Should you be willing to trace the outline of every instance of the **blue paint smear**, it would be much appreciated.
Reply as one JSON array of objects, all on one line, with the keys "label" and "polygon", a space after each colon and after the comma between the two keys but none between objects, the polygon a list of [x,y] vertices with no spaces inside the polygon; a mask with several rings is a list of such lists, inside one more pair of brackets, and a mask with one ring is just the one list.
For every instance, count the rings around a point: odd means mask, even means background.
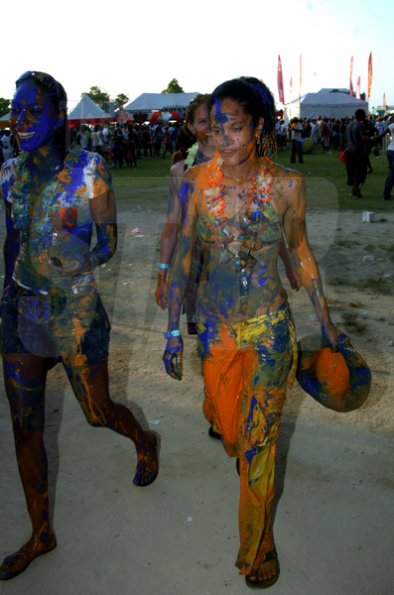
[{"label": "blue paint smear", "polygon": [[214,100],[215,104],[215,119],[218,123],[222,124],[228,121],[228,119],[226,115],[222,113],[221,109],[220,102],[216,96]]}]

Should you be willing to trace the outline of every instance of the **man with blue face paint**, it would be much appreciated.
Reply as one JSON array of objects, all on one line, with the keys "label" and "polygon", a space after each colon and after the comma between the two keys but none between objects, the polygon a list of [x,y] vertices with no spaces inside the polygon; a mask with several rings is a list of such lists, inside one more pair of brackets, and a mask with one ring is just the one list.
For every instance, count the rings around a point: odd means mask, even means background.
[{"label": "man with blue face paint", "polygon": [[[10,406],[18,466],[32,527],[32,537],[17,552],[5,558],[0,568],[0,580],[8,580],[24,571],[31,561],[56,547],[56,538],[49,518],[47,457],[43,440],[46,373],[57,363],[61,362],[89,424],[98,427],[107,427],[131,439],[137,449],[137,466],[133,484],[145,487],[154,481],[158,473],[157,440],[154,433],[144,430],[128,409],[110,399],[107,367],[110,324],[99,295],[93,274],[95,267],[110,259],[116,250],[116,209],[109,171],[104,161],[98,154],[68,147],[67,97],[63,87],[49,75],[35,71],[26,73],[18,79],[11,109],[11,124],[22,152],[18,158],[7,161],[0,171],[0,189],[6,205],[7,235],[4,250],[6,266],[2,308],[1,346],[6,391]],[[97,243],[91,248],[93,228],[96,232]]]}]

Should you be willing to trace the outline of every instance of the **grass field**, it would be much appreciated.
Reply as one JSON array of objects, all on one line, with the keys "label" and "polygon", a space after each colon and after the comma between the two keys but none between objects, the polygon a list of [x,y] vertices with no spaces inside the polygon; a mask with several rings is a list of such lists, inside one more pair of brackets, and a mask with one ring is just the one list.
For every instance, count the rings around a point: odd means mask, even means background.
[{"label": "grass field", "polygon": [[[380,215],[384,217],[384,212],[392,210],[394,206],[394,202],[384,201],[382,197],[384,182],[388,172],[386,157],[384,153],[379,157],[370,156],[373,173],[368,175],[366,182],[362,190],[363,198],[359,199],[351,196],[350,191],[346,184],[346,174],[345,167],[337,158],[335,153],[325,155],[320,147],[316,152],[304,156],[304,164],[292,166],[302,172],[305,178],[308,193],[309,209],[339,210],[344,209],[379,211]],[[138,167],[134,169],[127,168],[119,169],[112,169],[113,180],[119,207],[126,206],[134,206],[140,209],[149,205],[149,209],[156,210],[162,210],[166,208],[170,163],[170,158],[147,158],[138,160]],[[290,167],[290,153],[288,149],[277,154],[275,161]]]}]

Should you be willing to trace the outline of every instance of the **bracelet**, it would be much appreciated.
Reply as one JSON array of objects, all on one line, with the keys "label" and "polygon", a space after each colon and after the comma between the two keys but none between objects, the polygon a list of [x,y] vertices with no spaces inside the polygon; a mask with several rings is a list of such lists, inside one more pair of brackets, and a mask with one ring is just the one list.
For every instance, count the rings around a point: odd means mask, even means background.
[{"label": "bracelet", "polygon": [[175,329],[173,330],[164,332],[163,335],[165,339],[169,339],[175,337],[181,336],[181,332],[180,329]]},{"label": "bracelet", "polygon": [[161,269],[169,269],[170,267],[170,265],[166,263],[162,263],[158,262],[156,264],[156,268]]}]

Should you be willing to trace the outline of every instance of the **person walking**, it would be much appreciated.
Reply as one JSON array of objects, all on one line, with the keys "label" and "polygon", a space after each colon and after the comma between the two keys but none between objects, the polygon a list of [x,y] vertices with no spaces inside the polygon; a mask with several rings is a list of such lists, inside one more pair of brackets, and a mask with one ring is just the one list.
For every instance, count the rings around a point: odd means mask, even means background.
[{"label": "person walking", "polygon": [[[17,137],[22,152],[19,157],[5,162],[0,173],[0,190],[6,206],[5,279],[2,301],[1,349],[6,393],[10,407],[18,467],[32,528],[31,538],[17,551],[6,557],[0,567],[0,580],[8,580],[23,572],[35,558],[54,549],[57,543],[49,514],[47,457],[44,442],[45,385],[48,371],[59,362],[63,364],[73,391],[90,426],[110,428],[133,442],[137,452],[137,465],[133,481],[136,486],[149,486],[158,475],[158,443],[155,433],[143,429],[129,409],[110,398],[109,389],[108,358],[110,324],[96,287],[94,269],[111,258],[116,250],[117,233],[115,200],[108,167],[99,154],[68,146],[67,96],[61,84],[48,74],[29,70],[18,79],[11,107],[11,126]],[[94,229],[97,239],[96,245],[90,247]]]},{"label": "person walking", "polygon": [[193,249],[196,241],[201,243],[203,268],[197,294],[197,333],[205,388],[204,415],[216,432],[220,434],[226,454],[236,458],[240,476],[239,524],[240,544],[236,564],[249,587],[267,588],[277,581],[280,569],[272,528],[272,510],[274,495],[276,443],[278,439],[281,413],[288,385],[293,382],[297,361],[295,330],[287,298],[277,268],[280,246],[285,236],[297,273],[311,300],[325,337],[333,347],[342,333],[332,323],[323,290],[318,268],[307,239],[305,223],[306,192],[301,174],[272,162],[269,156],[275,145],[275,104],[272,94],[264,84],[250,76],[223,82],[214,90],[210,104],[211,132],[215,153],[213,159],[189,169],[180,190],[184,209],[178,233],[178,241],[169,275],[169,308],[168,329],[164,334],[167,341],[163,357],[166,372],[174,379],[181,380],[183,367],[183,342],[179,324],[183,297],[190,273]]},{"label": "person walking", "polygon": [[354,119],[348,125],[345,132],[346,138],[346,159],[347,185],[351,187],[351,192],[354,197],[362,198],[360,186],[364,184],[367,174],[367,164],[368,134],[367,127],[365,123],[366,119],[366,115],[364,110],[360,108],[356,110]]}]

